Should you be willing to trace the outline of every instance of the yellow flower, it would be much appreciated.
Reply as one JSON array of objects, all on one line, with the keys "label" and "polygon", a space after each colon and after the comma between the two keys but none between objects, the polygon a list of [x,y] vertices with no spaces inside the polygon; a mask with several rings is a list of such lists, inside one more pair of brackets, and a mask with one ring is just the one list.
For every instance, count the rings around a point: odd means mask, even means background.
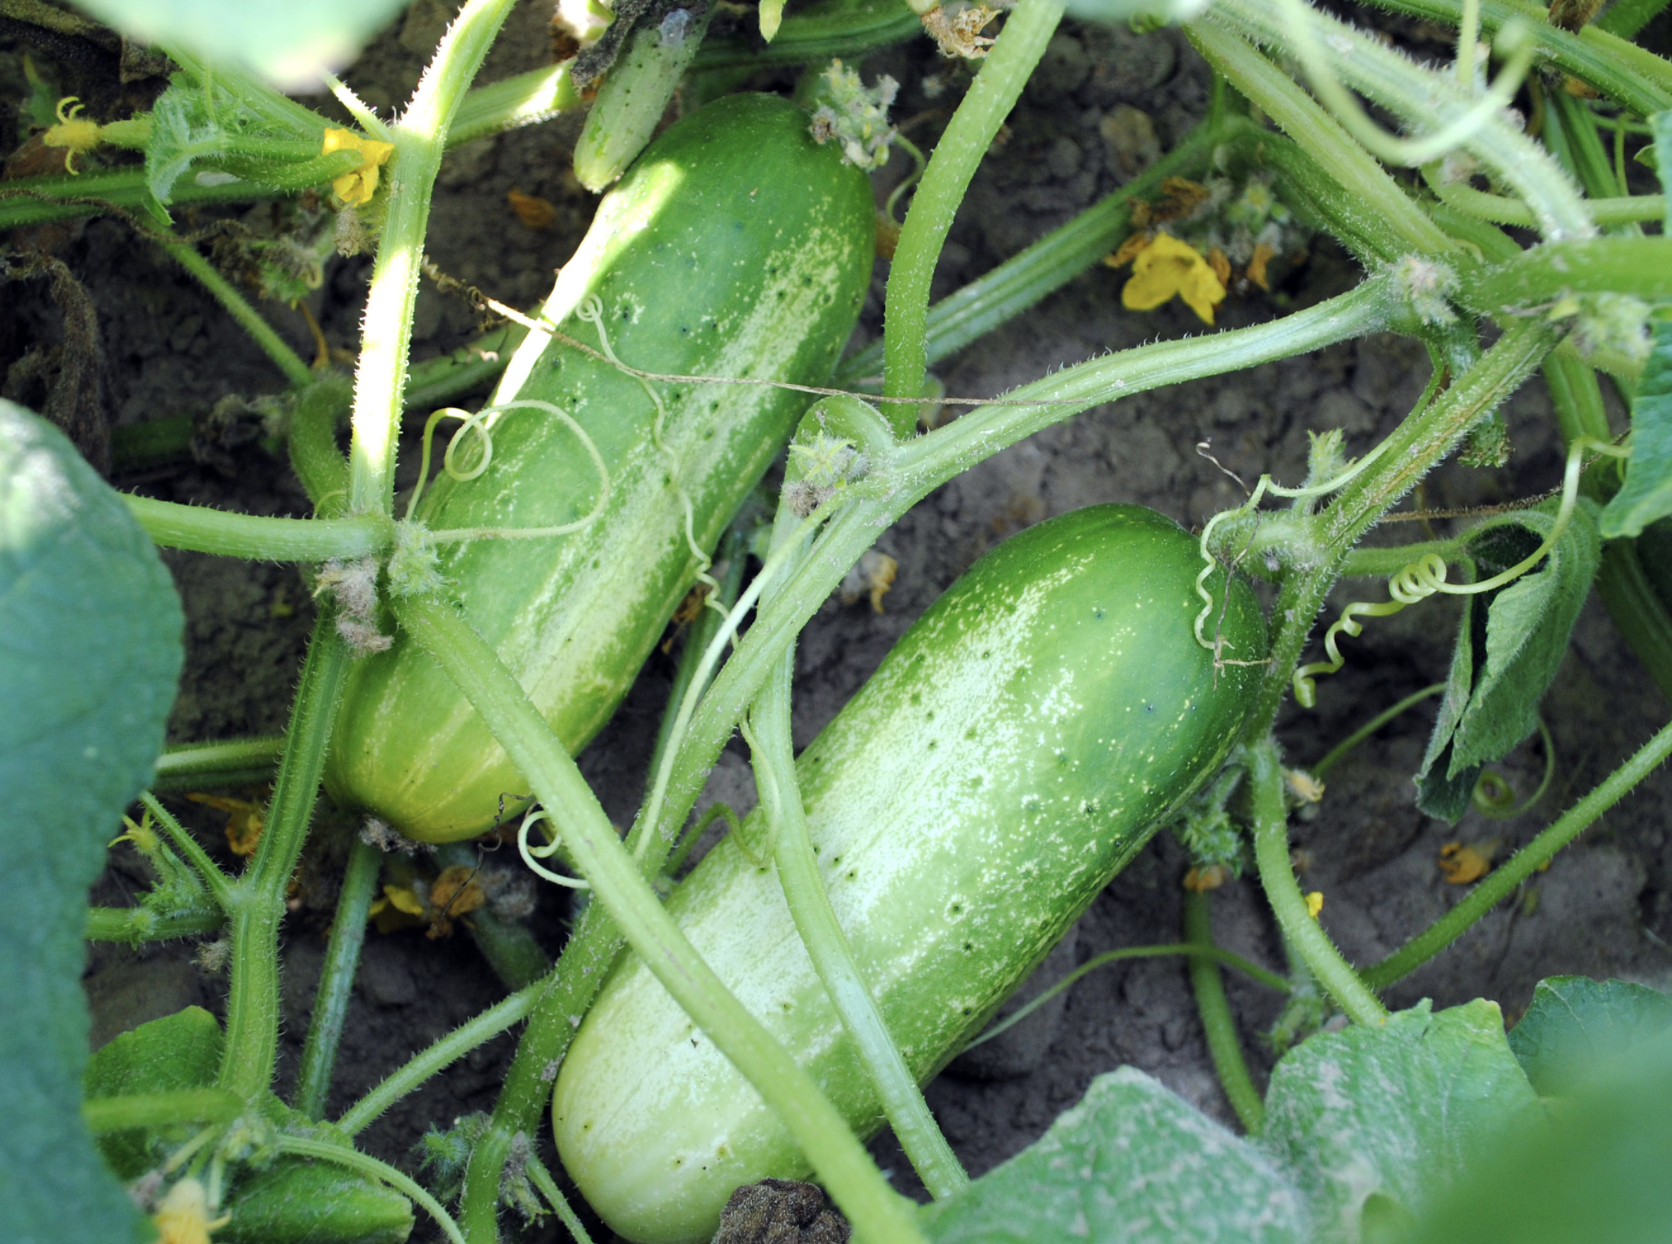
[{"label": "yellow flower", "polygon": [[1122,302],[1129,310],[1144,311],[1154,309],[1177,295],[1208,325],[1214,323],[1214,306],[1225,298],[1225,286],[1201,254],[1184,242],[1167,234],[1159,233],[1136,256],[1133,262],[1133,274],[1122,290]]},{"label": "yellow flower", "polygon": [[392,144],[364,138],[346,129],[327,128],[324,133],[322,154],[330,154],[340,150],[355,150],[363,154],[365,162],[352,171],[333,180],[333,191],[347,205],[362,205],[369,202],[376,190],[379,180],[379,167],[386,163],[393,152]]},{"label": "yellow flower", "polygon": [[159,1233],[158,1244],[210,1244],[210,1232],[230,1222],[230,1214],[210,1221],[207,1191],[198,1179],[188,1177],[180,1180],[171,1187],[166,1197],[152,1217]]},{"label": "yellow flower", "polygon": [[73,163],[74,155],[92,150],[99,144],[101,127],[93,121],[81,119],[84,107],[75,96],[68,96],[57,102],[56,115],[59,123],[46,131],[41,140],[45,146],[66,148],[65,170],[73,175],[80,173]]},{"label": "yellow flower", "polygon": [[1316,921],[1324,905],[1324,896],[1321,891],[1315,891],[1305,895],[1305,902],[1309,913]]}]

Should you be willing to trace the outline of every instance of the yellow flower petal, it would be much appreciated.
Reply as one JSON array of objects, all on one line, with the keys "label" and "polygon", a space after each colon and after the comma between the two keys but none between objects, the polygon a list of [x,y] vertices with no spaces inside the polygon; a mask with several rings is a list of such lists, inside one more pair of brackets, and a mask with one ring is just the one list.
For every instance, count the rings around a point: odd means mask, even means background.
[{"label": "yellow flower petal", "polygon": [[230,1222],[230,1215],[210,1221],[206,1188],[199,1180],[187,1177],[173,1185],[153,1216],[159,1235],[158,1244],[210,1244],[210,1232]]},{"label": "yellow flower petal", "polygon": [[393,152],[392,144],[365,138],[345,129],[327,128],[324,133],[322,154],[330,154],[340,150],[356,150],[365,157],[365,162],[354,170],[338,177],[332,183],[334,192],[345,204],[357,206],[369,202],[379,183],[379,167],[388,161]]},{"label": "yellow flower petal", "polygon": [[1186,243],[1167,234],[1157,234],[1148,246],[1138,253],[1133,262],[1133,274],[1122,290],[1123,305],[1132,310],[1151,310],[1179,295],[1206,323],[1213,324],[1213,306],[1225,297],[1225,288],[1204,258]]},{"label": "yellow flower petal", "polygon": [[1305,896],[1306,905],[1309,913],[1314,919],[1318,918],[1324,905],[1324,896],[1321,891],[1314,891]]}]

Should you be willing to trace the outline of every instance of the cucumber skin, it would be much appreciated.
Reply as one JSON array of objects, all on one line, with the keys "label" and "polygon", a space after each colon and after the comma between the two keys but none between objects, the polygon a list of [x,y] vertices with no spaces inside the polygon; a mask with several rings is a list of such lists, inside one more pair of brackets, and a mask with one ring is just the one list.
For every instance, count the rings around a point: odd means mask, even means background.
[{"label": "cucumber skin", "polygon": [[[857,318],[871,276],[875,211],[867,177],[809,137],[807,113],[775,95],[740,95],[711,103],[664,132],[602,202],[593,225],[543,308],[564,333],[597,348],[597,329],[571,314],[589,295],[601,298],[611,345],[622,362],[653,372],[824,383]],[[532,333],[512,359],[493,401],[534,398],[561,405],[588,431],[609,466],[612,492],[605,510],[588,529],[558,538],[444,546],[441,571],[471,624],[494,646],[572,754],[607,722],[696,576],[669,461],[651,442],[655,408],[637,378]],[[393,649],[356,663],[335,728],[326,789],[339,804],[376,813],[414,839],[444,843],[480,834],[527,800],[526,784],[438,664],[398,636]],[[679,458],[679,480],[693,503],[695,540],[706,551],[787,440],[810,398],[761,386],[659,385],[667,408],[663,439]],[[491,469],[469,484],[439,475],[419,508],[431,527],[559,525],[586,516],[598,492],[597,471],[571,432],[539,410],[524,408],[495,416]]]},{"label": "cucumber skin", "polygon": [[[989,1017],[1178,804],[1217,769],[1235,739],[1259,678],[1255,666],[1224,666],[1215,685],[1211,656],[1195,642],[1197,542],[1168,519],[1140,507],[1102,506],[1074,512],[1022,532],[975,564],[902,638],[872,678],[797,761],[810,829],[833,906],[909,1067],[926,1082]],[[642,1244],[707,1240],[733,1187],[767,1176],[802,1178],[809,1168],[785,1130],[749,1085],[681,1011],[635,956],[620,962],[579,1031],[554,1087],[553,1128],[566,1170],[612,1229]],[[798,939],[773,868],[754,866],[728,837],[673,894],[668,909],[728,986],[814,1076],[862,1137],[882,1126],[878,1102]],[[1222,630],[1233,658],[1251,661],[1265,655],[1265,623],[1249,589],[1239,581],[1233,585]]]}]

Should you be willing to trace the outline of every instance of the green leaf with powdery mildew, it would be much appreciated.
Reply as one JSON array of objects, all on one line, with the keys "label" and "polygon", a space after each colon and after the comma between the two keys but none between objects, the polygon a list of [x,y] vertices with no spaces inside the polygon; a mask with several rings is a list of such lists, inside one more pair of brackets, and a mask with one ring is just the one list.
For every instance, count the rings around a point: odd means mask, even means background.
[{"label": "green leaf with powdery mildew", "polygon": [[183,45],[212,60],[234,60],[250,65],[281,87],[303,89],[318,87],[322,70],[338,68],[350,61],[367,39],[405,7],[411,0],[290,0],[268,4],[234,0],[74,0],[77,5],[114,28],[141,41]]},{"label": "green leaf with powdery mildew", "polygon": [[1294,1180],[1310,1203],[1315,1242],[1354,1242],[1410,1220],[1462,1176],[1468,1163],[1491,1149],[1500,1131],[1536,1106],[1536,1096],[1508,1047],[1497,1005],[1478,1001],[1431,1015],[1428,1002],[1392,1016],[1380,1027],[1354,1025],[1341,1033],[1316,1035],[1284,1057],[1272,1073],[1260,1144]]},{"label": "green leaf with powdery mildew", "polygon": [[[1546,558],[1533,570],[1493,593],[1467,597],[1447,693],[1418,778],[1420,809],[1431,815],[1455,821],[1464,811],[1481,766],[1500,759],[1537,729],[1539,704],[1565,656],[1569,635],[1587,596],[1600,559],[1595,506],[1581,498],[1568,525]],[[1554,528],[1555,513],[1541,509],[1493,519],[1466,537],[1478,580],[1495,574],[1532,554]]]},{"label": "green leaf with powdery mildew", "polygon": [[0,1095],[8,1109],[0,1135],[0,1198],[9,1239],[41,1244],[143,1239],[151,1232],[102,1162],[80,1116],[82,1070],[87,1061],[88,1017],[80,986],[88,888],[99,872],[123,809],[151,777],[182,660],[182,616],[169,574],[128,509],[56,429],[21,407],[0,400],[0,705],[0,852],[7,864],[6,899],[0,906]]},{"label": "green leaf with powdery mildew", "polygon": [[1599,982],[1585,977],[1551,977],[1539,983],[1527,1013],[1509,1035],[1509,1044],[1536,1091],[1545,1096],[1567,1093],[1596,1067],[1666,1032],[1672,1025],[1672,997],[1640,985],[1617,980]]},{"label": "green leaf with powdery mildew", "polygon": [[1200,1113],[1150,1077],[1131,1067],[1098,1077],[1079,1104],[1062,1114],[1040,1141],[968,1187],[924,1210],[924,1233],[936,1244],[1094,1244],[1105,1242],[1172,1244],[1181,1240],[1268,1244],[1305,1239],[1303,1206],[1295,1189],[1259,1150]]},{"label": "green leaf with powdery mildew", "polygon": [[1632,430],[1631,451],[1624,486],[1609,502],[1602,515],[1601,532],[1605,539],[1638,536],[1646,525],[1672,513],[1672,320],[1655,320],[1651,321],[1652,349],[1644,367],[1632,405]]}]

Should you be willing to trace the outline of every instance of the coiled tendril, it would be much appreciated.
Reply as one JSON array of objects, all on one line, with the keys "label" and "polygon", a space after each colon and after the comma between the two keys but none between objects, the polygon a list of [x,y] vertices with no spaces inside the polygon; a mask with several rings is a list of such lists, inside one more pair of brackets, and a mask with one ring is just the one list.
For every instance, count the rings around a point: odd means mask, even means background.
[{"label": "coiled tendril", "polygon": [[544,808],[535,808],[526,813],[518,829],[517,840],[518,851],[527,867],[538,875],[553,883],[570,889],[587,890],[591,888],[589,882],[554,872],[545,867],[537,861],[548,858],[557,852],[561,844],[557,836],[543,846],[530,846],[527,838],[530,827],[543,820],[556,826]]}]

